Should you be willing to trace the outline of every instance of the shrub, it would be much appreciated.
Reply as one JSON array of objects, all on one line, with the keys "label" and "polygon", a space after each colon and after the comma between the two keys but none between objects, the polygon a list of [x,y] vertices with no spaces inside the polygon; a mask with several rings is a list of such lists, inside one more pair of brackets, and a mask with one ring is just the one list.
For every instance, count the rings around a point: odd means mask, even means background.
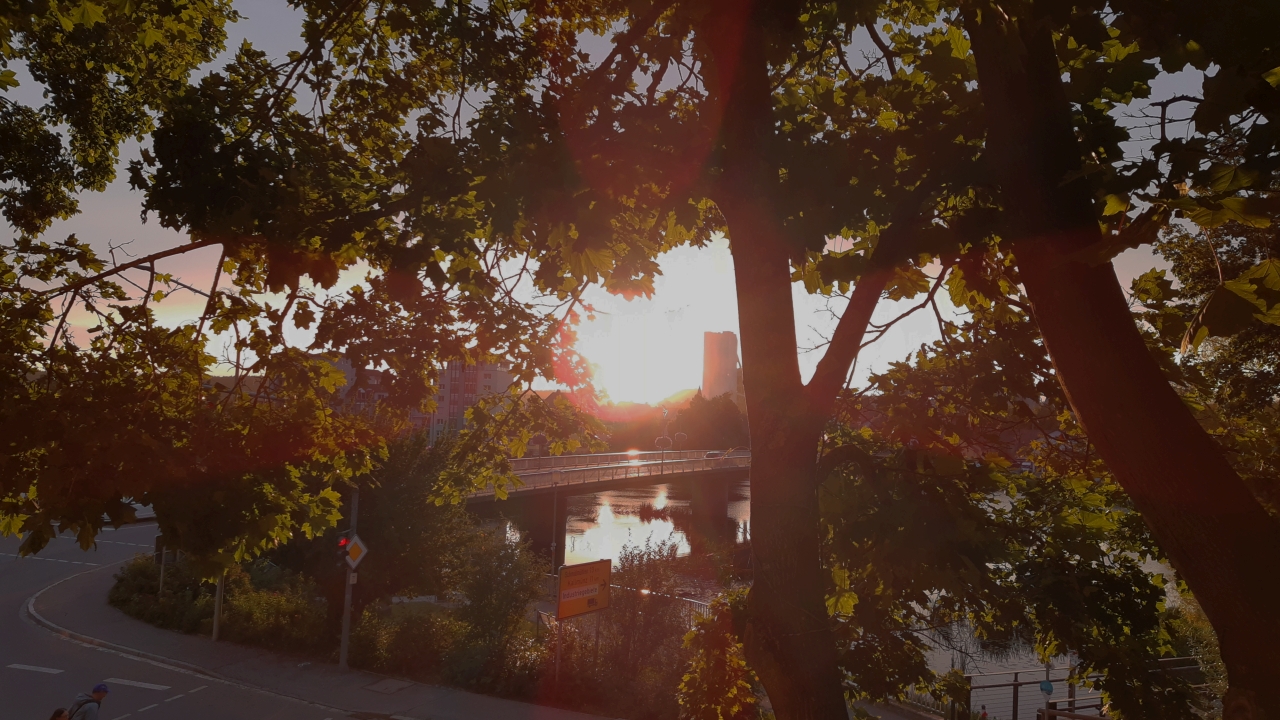
[{"label": "shrub", "polygon": [[700,619],[684,638],[683,646],[693,653],[688,668],[679,685],[678,698],[681,720],[751,720],[760,716],[754,687],[756,680],[746,661],[745,652],[735,628],[735,616],[745,604],[746,592],[738,591],[719,598],[712,604],[710,615]]},{"label": "shrub", "polygon": [[333,635],[326,629],[326,608],[323,600],[317,600],[317,592],[312,582],[300,576],[284,573],[275,576],[267,575],[274,589],[255,588],[249,575],[238,569],[229,576],[223,618],[224,637],[232,641],[272,648],[280,651],[300,653],[324,653],[335,645]]},{"label": "shrub", "polygon": [[358,624],[353,630],[351,644],[351,663],[359,667],[408,676],[431,682],[440,680],[449,659],[464,646],[470,628],[444,610],[428,605],[394,608],[390,612],[380,613],[373,608],[366,608]]},{"label": "shrub", "polygon": [[197,578],[181,563],[168,564],[165,571],[164,594],[159,593],[160,568],[149,555],[139,555],[122,567],[115,577],[116,581],[108,595],[109,604],[138,619],[163,628],[186,633],[196,633],[213,615],[213,586]]},{"label": "shrub", "polygon": [[[300,576],[256,563],[248,569],[234,567],[227,572],[221,633],[228,640],[293,652],[323,652],[334,647],[332,635],[325,630],[325,610],[323,601],[317,601],[314,585]],[[159,593],[159,568],[149,556],[140,555],[125,565],[115,577],[116,582],[109,592],[108,602],[131,616],[160,627],[186,633],[210,633],[214,608],[215,585],[195,577],[185,563],[171,563],[166,567],[164,593]]]},{"label": "shrub", "polygon": [[529,606],[543,594],[547,564],[523,545],[509,541],[504,532],[480,532],[468,550],[460,588],[465,601],[456,611],[456,616],[469,627],[465,646],[452,656],[450,663],[450,679],[457,684],[496,694],[513,695],[529,692],[536,681],[544,654],[533,636],[533,627],[528,618]]},{"label": "shrub", "polygon": [[613,581],[616,586],[611,594],[610,609],[562,622],[560,630],[561,654],[560,684],[555,690],[558,697],[575,699],[575,706],[586,711],[639,720],[675,717],[679,711],[675,693],[690,656],[682,641],[691,624],[690,605],[674,596],[677,546],[667,542],[647,543],[643,547],[625,546],[615,566]]}]

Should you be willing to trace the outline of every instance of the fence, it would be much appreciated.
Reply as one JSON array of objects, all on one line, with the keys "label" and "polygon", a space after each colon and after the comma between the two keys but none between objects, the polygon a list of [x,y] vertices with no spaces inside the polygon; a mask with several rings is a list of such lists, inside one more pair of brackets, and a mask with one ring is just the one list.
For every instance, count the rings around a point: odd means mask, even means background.
[{"label": "fence", "polygon": [[[653,593],[647,590],[611,584],[610,589],[611,594],[624,593],[631,593],[670,601],[676,605],[678,611],[688,627],[692,628],[698,619],[710,615],[710,604],[689,598],[661,593]],[[544,587],[545,597],[554,602],[558,593],[558,576],[554,574],[546,574]],[[553,628],[555,622],[554,614],[538,610],[539,623]]]},{"label": "fence", "polygon": [[[1084,678],[1071,676],[1069,667],[1048,667],[1042,669],[1011,671],[966,675],[970,684],[969,709],[981,713],[984,706],[990,718],[1004,720],[1032,720],[1037,710],[1047,706],[1054,708],[1062,706],[1069,711],[1101,709],[1101,697],[1095,694],[1077,695],[1077,686]],[[1053,684],[1053,692],[1046,697],[1040,690],[1040,684],[1047,679]],[[1094,674],[1086,679],[1102,677]]]},{"label": "fence", "polygon": [[[989,717],[995,720],[1030,720],[1043,715],[1043,710],[1066,711],[1059,716],[1068,718],[1076,715],[1095,716],[1100,714],[1104,703],[1101,695],[1087,688],[1080,688],[1085,682],[1101,678],[1100,673],[1083,677],[1072,675],[1069,667],[1050,667],[1043,669],[1025,670],[966,675],[970,685],[968,708],[978,714],[984,707]],[[1151,672],[1179,675],[1195,686],[1204,683],[1198,659],[1194,657],[1161,658],[1151,668]],[[1041,693],[1039,687],[1044,680],[1052,682],[1053,690],[1048,696]]]},{"label": "fence", "polygon": [[710,450],[686,450],[684,451],[658,451],[607,453],[520,458],[511,460],[512,470],[518,474],[525,474],[556,469],[566,469],[612,465],[636,462],[646,463],[655,461],[672,460],[704,459]]}]

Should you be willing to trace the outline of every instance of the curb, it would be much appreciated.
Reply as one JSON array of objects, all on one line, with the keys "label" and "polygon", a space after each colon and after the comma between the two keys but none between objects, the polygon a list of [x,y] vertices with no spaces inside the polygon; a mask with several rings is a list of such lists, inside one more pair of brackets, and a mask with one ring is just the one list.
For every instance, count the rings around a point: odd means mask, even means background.
[{"label": "curb", "polygon": [[171,666],[214,679],[234,683],[238,682],[217,673],[195,665],[85,635],[65,628],[43,617],[35,608],[36,601],[46,592],[61,584],[79,576],[128,562],[130,560],[124,560],[77,573],[57,581],[35,593],[27,599],[23,606],[26,615],[37,625],[59,636],[89,645],[108,649],[124,654]]},{"label": "curb", "polygon": [[130,560],[126,559],[70,575],[55,582],[33,594],[22,605],[23,613],[30,621],[56,635],[82,644],[107,650],[146,661],[165,668],[197,675],[237,687],[275,696],[302,703],[324,710],[354,717],[371,718],[391,718],[387,715],[342,709],[240,681],[200,666],[85,635],[63,627],[42,616],[35,608],[36,601],[46,592],[76,577],[122,564]]},{"label": "curb", "polygon": [[[340,708],[235,679],[200,666],[93,637],[63,627],[41,615],[35,608],[36,601],[46,592],[65,582],[89,573],[110,568],[130,561],[130,558],[71,574],[49,585],[30,596],[21,606],[24,619],[58,636],[71,641],[145,661],[160,667],[203,677],[235,687],[277,697],[360,720],[419,720],[414,718],[402,715]],[[385,678],[394,677],[370,671],[369,674]]]}]

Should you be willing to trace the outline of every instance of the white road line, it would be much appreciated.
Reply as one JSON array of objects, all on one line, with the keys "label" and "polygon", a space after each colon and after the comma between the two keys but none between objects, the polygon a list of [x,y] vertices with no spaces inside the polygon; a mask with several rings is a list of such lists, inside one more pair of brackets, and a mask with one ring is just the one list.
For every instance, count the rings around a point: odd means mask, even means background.
[{"label": "white road line", "polygon": [[10,555],[6,553],[3,557],[11,557],[17,560],[37,560],[57,562],[68,564],[84,565],[91,566],[97,566],[97,563],[93,563],[65,560],[53,558],[43,557],[36,555],[29,555],[23,556],[15,554]]},{"label": "white road line", "polygon": [[194,693],[207,688],[209,686],[205,685],[203,685],[188,691],[189,695],[190,693]]},{"label": "white road line", "polygon": [[153,548],[153,545],[117,541],[97,540],[98,543],[113,544],[149,548]]},{"label": "white road line", "polygon": [[60,674],[64,670],[20,664],[9,664],[8,668],[31,671],[50,674]]},{"label": "white road line", "polygon": [[122,685],[155,690],[168,690],[172,686],[153,684],[117,678],[106,678],[103,682],[110,684],[112,683]]},{"label": "white road line", "polygon": [[147,711],[156,707],[158,707],[158,704],[153,704],[139,709],[138,711],[139,713]]},{"label": "white road line", "polygon": [[173,701],[182,697],[184,697],[184,694],[178,694],[167,699],[163,702],[169,702]]}]

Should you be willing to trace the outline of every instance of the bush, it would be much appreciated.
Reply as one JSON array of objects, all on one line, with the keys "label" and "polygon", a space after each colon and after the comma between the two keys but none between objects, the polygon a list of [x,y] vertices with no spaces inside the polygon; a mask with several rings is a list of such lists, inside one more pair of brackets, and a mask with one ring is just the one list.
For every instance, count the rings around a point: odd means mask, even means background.
[{"label": "bush", "polygon": [[[290,652],[319,653],[332,649],[335,639],[325,629],[325,608],[323,602],[316,600],[316,591],[312,583],[297,575],[272,568],[264,563],[246,569],[235,567],[228,571],[220,633],[226,639]],[[162,628],[188,633],[210,633],[213,618],[215,585],[195,577],[184,563],[171,563],[166,568],[164,593],[159,594],[159,569],[150,556],[139,555],[125,565],[115,577],[116,582],[109,592],[108,602],[131,616]]]},{"label": "bush", "polygon": [[543,594],[547,564],[523,545],[510,542],[502,531],[481,532],[468,550],[460,590],[466,600],[456,611],[456,616],[469,627],[465,645],[451,658],[450,678],[454,683],[486,692],[507,695],[519,695],[531,691],[537,679],[544,653],[533,636],[534,627],[528,618],[529,606]]},{"label": "bush", "polygon": [[621,587],[613,589],[609,609],[561,623],[561,682],[555,693],[562,698],[574,698],[576,708],[591,712],[641,720],[676,717],[679,711],[675,693],[691,655],[682,642],[691,625],[691,605],[673,596],[676,584],[676,546],[667,542],[652,544],[647,542],[643,547],[625,546],[614,569],[613,583]]},{"label": "bush", "polygon": [[115,576],[116,581],[108,595],[108,603],[131,616],[162,628],[188,633],[198,632],[204,623],[212,619],[214,605],[213,586],[193,576],[183,564],[173,563],[166,566],[164,594],[159,593],[160,568],[154,562],[151,556],[139,555],[124,566]]},{"label": "bush", "polygon": [[317,599],[317,590],[312,582],[302,577],[288,573],[256,574],[275,587],[265,588],[255,587],[250,574],[236,568],[228,578],[221,633],[228,640],[271,648],[278,651],[319,654],[333,649],[335,637],[326,628],[326,609],[324,601]]},{"label": "bush", "polygon": [[712,605],[711,614],[698,620],[695,627],[684,638],[684,647],[693,653],[688,671],[681,680],[678,695],[681,720],[752,720],[760,715],[754,688],[756,680],[746,661],[744,648],[738,639],[735,618],[745,606],[746,592],[738,591],[719,598]]},{"label": "bush", "polygon": [[354,666],[390,673],[403,675],[429,682],[437,682],[443,678],[448,659],[464,647],[469,627],[444,610],[426,604],[408,608],[393,608],[393,612],[381,613],[372,608],[366,609],[352,634],[351,647],[351,661]]},{"label": "bush", "polygon": [[533,634],[534,627],[527,618],[529,605],[541,595],[547,566],[523,546],[509,542],[502,533],[486,532],[478,534],[466,553],[466,564],[460,575],[460,591],[465,600],[454,609],[426,604],[400,605],[385,609],[366,608],[352,638],[352,662],[362,667],[410,676],[425,681],[438,681],[499,695],[528,696],[536,685],[545,662],[546,650]]}]

